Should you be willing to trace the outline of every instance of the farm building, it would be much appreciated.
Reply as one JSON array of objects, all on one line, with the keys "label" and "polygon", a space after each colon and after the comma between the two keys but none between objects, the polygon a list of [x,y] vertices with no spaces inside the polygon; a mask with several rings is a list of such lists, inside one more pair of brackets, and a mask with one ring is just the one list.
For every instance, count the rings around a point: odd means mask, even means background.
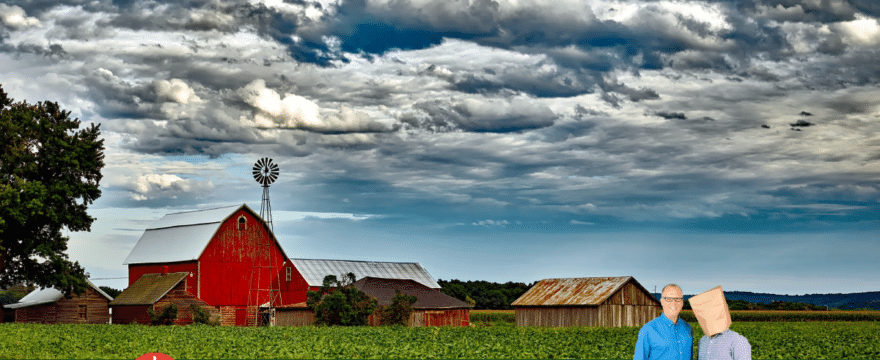
[{"label": "farm building", "polygon": [[124,262],[129,267],[129,286],[146,274],[176,273],[181,272],[189,274],[182,279],[182,289],[220,311],[222,324],[252,325],[256,318],[257,304],[276,306],[305,301],[308,286],[291,263],[266,223],[247,205],[236,206],[169,214],[161,218],[148,227]]},{"label": "farm building", "polygon": [[281,306],[275,308],[275,319],[274,326],[309,326],[314,324],[315,320],[313,311],[308,308],[305,302],[301,302],[299,303]]},{"label": "farm building", "polygon": [[[417,297],[418,301],[413,306],[414,312],[410,319],[410,326],[468,326],[470,310],[473,306],[442,293],[436,289],[430,288],[417,281],[409,279],[390,279],[371,277],[364,277],[351,285],[378,301],[378,305],[390,305],[397,289],[405,294]],[[314,314],[303,302],[276,308],[276,326],[305,326],[314,324]],[[370,315],[369,324],[376,327],[381,322],[375,315]]]},{"label": "farm building", "polygon": [[[371,277],[365,277],[350,285],[365,293],[367,296],[377,299],[379,306],[392,305],[392,300],[397,291],[407,295],[415,296],[418,300],[412,305],[413,313],[410,318],[409,327],[434,326],[469,326],[469,315],[472,305],[442,293],[413,280],[407,279],[391,279]],[[375,326],[380,325],[380,320],[375,314],[370,316],[369,321],[370,325]]]},{"label": "farm building", "polygon": [[632,277],[602,277],[551,279],[543,279],[510,305],[514,306],[516,326],[546,326],[550,327],[573,326],[613,327],[626,326],[640,326],[657,317],[662,311],[662,307],[658,300]]},{"label": "farm building", "polygon": [[408,279],[413,280],[435,290],[439,290],[440,286],[427,271],[418,263],[385,262],[369,261],[337,260],[309,259],[291,259],[292,262],[307,283],[310,290],[316,291],[322,287],[324,276],[331,275],[339,277],[350,272],[354,274],[357,280],[367,277],[371,277],[395,279]]},{"label": "farm building", "polygon": [[43,288],[34,290],[26,295],[16,303],[5,305],[5,311],[14,311],[14,321],[22,323],[42,323],[49,324],[72,323],[85,323],[98,324],[110,322],[110,314],[108,304],[112,298],[88,280],[88,286],[82,295],[73,295],[70,299],[66,298],[62,292],[54,288]]},{"label": "farm building", "polygon": [[144,324],[148,324],[152,321],[147,309],[152,308],[157,314],[172,303],[176,305],[178,312],[177,320],[173,321],[175,325],[184,325],[193,323],[193,316],[190,305],[196,304],[210,313],[212,318],[219,318],[219,311],[215,308],[200,300],[191,294],[186,287],[186,279],[190,273],[186,272],[160,274],[156,273],[144,274],[114,299],[109,305],[113,310],[113,322],[119,324],[127,324],[135,322]]},{"label": "farm building", "polygon": [[[351,272],[359,279],[368,276],[412,279],[434,289],[441,288],[427,271],[417,263],[405,263],[335,260],[289,259],[265,221],[245,204],[214,209],[167,214],[148,227],[124,262],[128,266],[130,287],[147,274],[187,273],[175,286],[218,311],[221,325],[256,325],[258,320],[257,312],[271,308],[284,311],[297,308],[296,304],[305,302],[308,289],[319,290],[326,275],[341,275]],[[147,306],[155,306],[159,303],[133,303],[124,305],[126,289],[114,307],[130,306],[119,315],[122,322],[143,319]]]}]

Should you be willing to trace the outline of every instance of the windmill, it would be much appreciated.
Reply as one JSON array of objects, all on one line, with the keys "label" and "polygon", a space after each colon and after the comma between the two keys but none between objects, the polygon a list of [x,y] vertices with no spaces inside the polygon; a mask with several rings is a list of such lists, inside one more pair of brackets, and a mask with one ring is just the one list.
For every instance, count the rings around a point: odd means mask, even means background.
[{"label": "windmill", "polygon": [[[276,260],[272,248],[275,242],[267,241],[261,241],[255,237],[255,242],[251,244],[253,264],[251,276],[251,286],[248,303],[253,315],[249,317],[249,325],[256,326],[262,325],[260,319],[262,313],[269,319],[275,318],[273,304],[281,304],[280,291],[280,278],[275,276]],[[262,158],[256,162],[253,168],[253,175],[255,180],[262,185],[263,191],[260,212],[260,216],[267,225],[274,239],[274,234],[269,193],[269,186],[279,177],[279,167],[269,158]],[[271,284],[273,277],[277,278],[278,283],[276,287]],[[270,307],[268,311],[260,310],[266,303]],[[269,279],[269,283],[265,284],[263,279]],[[267,303],[262,302],[268,299]]]},{"label": "windmill", "polygon": [[274,231],[272,221],[271,208],[269,194],[269,186],[279,177],[279,168],[277,164],[274,164],[270,158],[262,158],[256,162],[253,168],[253,176],[258,183],[262,184],[263,190],[260,212],[260,217],[269,225],[270,229]]}]

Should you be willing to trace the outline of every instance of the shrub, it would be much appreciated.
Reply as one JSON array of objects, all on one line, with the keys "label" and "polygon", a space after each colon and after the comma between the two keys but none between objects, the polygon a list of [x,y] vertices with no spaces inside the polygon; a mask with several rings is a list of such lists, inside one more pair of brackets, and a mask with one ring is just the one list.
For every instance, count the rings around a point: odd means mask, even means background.
[{"label": "shrub", "polygon": [[173,302],[163,309],[158,315],[151,306],[147,311],[151,318],[152,325],[168,325],[172,324],[177,319],[178,311],[177,307]]},{"label": "shrub", "polygon": [[355,281],[354,273],[348,273],[340,282],[335,276],[329,275],[324,278],[323,285],[319,292],[311,291],[307,292],[307,305],[314,313],[316,325],[329,325],[356,326],[367,325],[369,315],[373,314],[378,302],[354,287],[348,286]]},{"label": "shrub", "polygon": [[203,324],[215,326],[219,325],[219,322],[216,320],[211,321],[210,316],[211,316],[210,312],[206,310],[202,307],[197,304],[191,304],[190,308],[192,312],[193,324]]},{"label": "shrub", "polygon": [[411,314],[413,310],[412,305],[418,300],[417,297],[404,294],[397,290],[395,290],[396,294],[392,299],[392,304],[385,306],[381,306],[377,309],[376,314],[379,318],[379,323],[384,326],[389,325],[399,325],[408,326]]}]

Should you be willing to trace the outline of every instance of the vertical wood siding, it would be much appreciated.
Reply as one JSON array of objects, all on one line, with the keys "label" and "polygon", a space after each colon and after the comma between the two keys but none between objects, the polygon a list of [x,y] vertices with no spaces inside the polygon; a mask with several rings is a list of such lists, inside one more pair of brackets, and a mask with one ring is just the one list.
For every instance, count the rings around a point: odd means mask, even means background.
[{"label": "vertical wood siding", "polygon": [[577,326],[605,327],[640,326],[657,317],[662,312],[662,308],[651,299],[652,295],[647,293],[630,281],[625,284],[601,304],[597,306],[567,306],[553,307],[531,306],[519,306],[515,308],[515,318],[516,326],[537,326],[554,327]]},{"label": "vertical wood siding", "polygon": [[314,312],[306,308],[302,309],[276,309],[276,315],[275,326],[309,326],[314,325]]},{"label": "vertical wood siding", "polygon": [[[453,309],[431,310],[417,309],[411,314],[408,327],[417,327],[432,326],[436,327],[445,326],[452,327],[469,326],[469,309]],[[374,314],[367,319],[370,326],[380,326],[380,318]]]},{"label": "vertical wood siding", "polygon": [[[84,323],[97,324],[108,323],[110,319],[108,300],[90,287],[83,294],[78,296],[74,295],[70,300],[64,297],[53,303],[20,308],[15,310],[15,321],[19,322],[52,324],[69,323]],[[87,311],[85,320],[80,318],[80,305],[86,306]]]},{"label": "vertical wood siding", "polygon": [[[291,263],[285,263],[285,257],[280,247],[274,242],[266,228],[262,226],[254,216],[247,211],[241,210],[228,218],[221,226],[198,260],[201,271],[201,299],[215,306],[244,306],[262,304],[269,301],[269,291],[260,291],[256,294],[251,294],[252,282],[259,278],[258,290],[273,288],[281,292],[281,304],[291,304],[305,301],[308,285],[305,280]],[[241,215],[247,219],[247,227],[243,230],[238,229],[238,219]],[[291,268],[292,276],[290,283],[286,278],[286,268]],[[253,295],[258,295],[256,299],[249,299]],[[262,266],[255,269],[254,265]]]}]

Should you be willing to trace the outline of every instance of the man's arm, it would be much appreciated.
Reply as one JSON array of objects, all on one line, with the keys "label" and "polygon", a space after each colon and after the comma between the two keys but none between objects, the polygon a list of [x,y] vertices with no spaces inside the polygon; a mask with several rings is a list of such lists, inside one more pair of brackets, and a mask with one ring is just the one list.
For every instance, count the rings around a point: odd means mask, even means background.
[{"label": "man's arm", "polygon": [[733,345],[731,351],[731,356],[733,360],[751,360],[751,348],[750,344],[744,336],[740,335],[734,340]]},{"label": "man's arm", "polygon": [[649,342],[647,336],[647,331],[644,326],[639,332],[638,337],[633,356],[633,360],[646,360],[650,358],[650,349]]}]

